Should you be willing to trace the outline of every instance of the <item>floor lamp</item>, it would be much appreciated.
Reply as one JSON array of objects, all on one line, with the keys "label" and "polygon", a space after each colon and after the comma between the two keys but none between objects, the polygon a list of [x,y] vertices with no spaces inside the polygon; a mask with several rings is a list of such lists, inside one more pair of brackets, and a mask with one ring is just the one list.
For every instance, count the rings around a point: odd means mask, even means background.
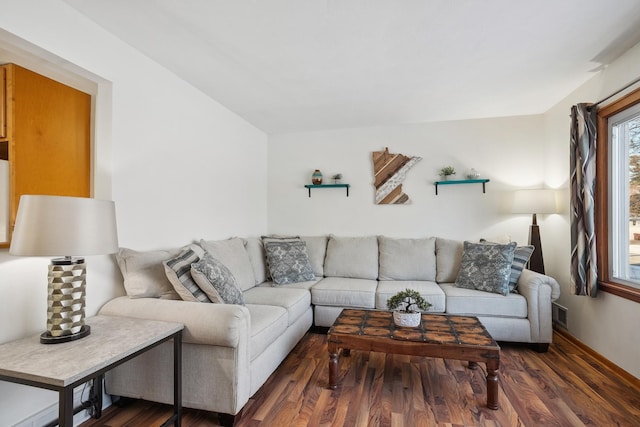
[{"label": "floor lamp", "polygon": [[526,268],[539,273],[545,274],[542,246],[539,227],[537,223],[537,214],[550,214],[557,213],[557,209],[555,191],[550,189],[527,189],[525,190],[516,190],[514,197],[512,213],[532,214],[532,223],[529,230],[529,245],[533,245],[534,249]]},{"label": "floor lamp", "polygon": [[23,256],[65,256],[52,259],[48,269],[47,330],[40,336],[40,341],[45,344],[61,343],[82,338],[90,334],[90,326],[85,324],[86,264],[82,256],[115,253],[118,248],[114,202],[89,198],[35,195],[23,195],[20,200],[9,254]]}]

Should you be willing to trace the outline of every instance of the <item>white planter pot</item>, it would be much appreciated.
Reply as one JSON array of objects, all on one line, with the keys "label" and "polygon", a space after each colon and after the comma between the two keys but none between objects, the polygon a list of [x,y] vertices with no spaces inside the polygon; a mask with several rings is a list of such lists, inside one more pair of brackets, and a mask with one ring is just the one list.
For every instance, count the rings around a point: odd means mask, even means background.
[{"label": "white planter pot", "polygon": [[405,327],[415,327],[420,325],[421,319],[421,314],[423,314],[419,312],[415,313],[407,313],[395,311],[393,313],[394,322],[396,326]]}]

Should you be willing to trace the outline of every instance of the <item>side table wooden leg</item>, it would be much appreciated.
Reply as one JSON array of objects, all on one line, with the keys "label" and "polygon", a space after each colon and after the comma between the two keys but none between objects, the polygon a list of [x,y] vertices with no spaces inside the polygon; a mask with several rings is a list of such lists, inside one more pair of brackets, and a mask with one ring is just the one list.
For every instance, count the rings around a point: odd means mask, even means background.
[{"label": "side table wooden leg", "polygon": [[492,360],[487,363],[487,375],[486,379],[487,383],[487,408],[494,410],[498,409],[498,397],[499,385],[498,380],[499,360]]},{"label": "side table wooden leg", "polygon": [[337,389],[338,365],[338,358],[337,347],[330,345],[328,346],[329,352],[329,389]]}]

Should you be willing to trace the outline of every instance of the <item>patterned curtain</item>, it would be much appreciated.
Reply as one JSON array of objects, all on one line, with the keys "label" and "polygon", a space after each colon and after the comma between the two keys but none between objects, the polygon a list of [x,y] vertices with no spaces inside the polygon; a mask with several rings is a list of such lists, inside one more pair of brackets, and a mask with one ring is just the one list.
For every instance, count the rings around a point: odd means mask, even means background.
[{"label": "patterned curtain", "polygon": [[571,205],[570,209],[571,221],[571,277],[572,293],[576,295],[587,295],[595,298],[597,292],[597,266],[594,203],[596,168],[597,108],[589,109],[587,104],[579,104],[571,108],[571,144],[570,163]]}]

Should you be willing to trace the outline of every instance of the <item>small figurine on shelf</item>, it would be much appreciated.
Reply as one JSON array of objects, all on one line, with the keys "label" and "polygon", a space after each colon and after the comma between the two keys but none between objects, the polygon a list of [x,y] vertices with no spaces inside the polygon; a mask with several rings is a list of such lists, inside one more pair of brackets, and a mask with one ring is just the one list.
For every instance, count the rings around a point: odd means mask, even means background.
[{"label": "small figurine on shelf", "polygon": [[332,178],[334,182],[334,184],[339,184],[341,179],[342,179],[342,174],[340,173],[338,173],[334,175],[333,174]]},{"label": "small figurine on shelf", "polygon": [[472,179],[477,179],[480,177],[480,173],[474,168],[471,168],[467,173],[467,178],[471,180]]},{"label": "small figurine on shelf", "polygon": [[323,180],[323,176],[319,169],[317,169],[313,172],[312,177],[312,184],[314,185],[318,185],[322,184]]},{"label": "small figurine on shelf", "polygon": [[453,166],[447,166],[445,167],[444,167],[440,170],[439,175],[442,179],[447,180],[449,179],[449,176],[457,174]]}]

